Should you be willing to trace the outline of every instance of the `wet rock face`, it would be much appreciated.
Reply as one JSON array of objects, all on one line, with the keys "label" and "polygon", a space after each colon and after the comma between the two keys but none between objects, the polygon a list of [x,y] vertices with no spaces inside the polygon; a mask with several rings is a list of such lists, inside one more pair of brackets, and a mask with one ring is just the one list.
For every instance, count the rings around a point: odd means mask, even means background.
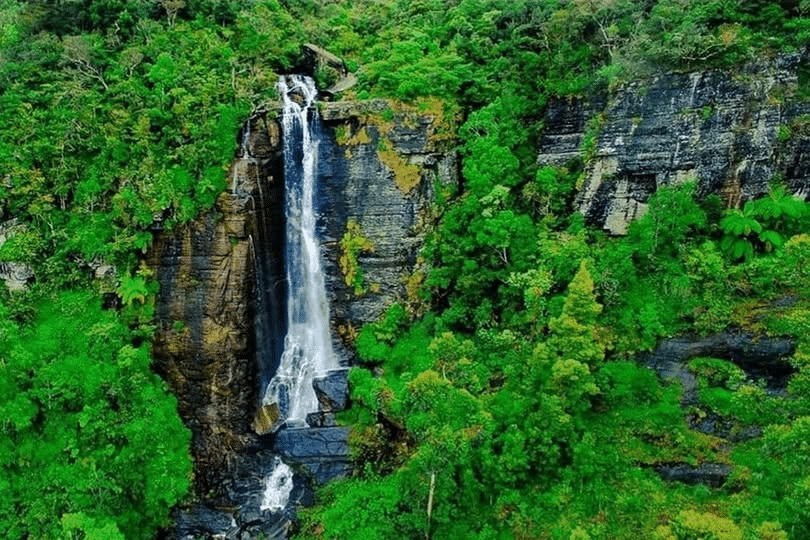
[{"label": "wet rock face", "polygon": [[646,212],[648,198],[658,187],[695,180],[699,197],[716,192],[730,208],[767,193],[774,175],[780,174],[789,192],[805,196],[810,192],[810,162],[805,158],[810,150],[810,133],[804,128],[803,115],[810,113],[810,103],[794,97],[798,81],[797,71],[804,59],[797,54],[783,56],[764,64],[748,66],[735,72],[719,71],[667,74],[648,81],[625,84],[610,94],[583,100],[558,101],[550,106],[545,119],[546,131],[538,152],[538,163],[560,165],[581,155],[580,146],[587,131],[596,135],[595,147],[586,166],[585,180],[577,203],[589,223],[599,225],[613,234],[624,234],[629,222]]},{"label": "wet rock face", "polygon": [[[229,190],[220,196],[213,210],[192,223],[169,234],[158,234],[147,260],[160,283],[156,320],[158,327],[153,349],[157,369],[164,377],[177,397],[180,415],[193,432],[193,454],[196,464],[196,489],[200,494],[218,488],[237,452],[255,442],[250,427],[258,397],[256,350],[261,340],[272,341],[271,337],[255,335],[255,321],[257,302],[257,269],[261,266],[255,257],[252,239],[268,236],[265,229],[273,227],[265,221],[279,218],[282,207],[277,193],[280,182],[279,132],[275,124],[259,116],[250,119],[250,140],[244,143],[229,173]],[[258,207],[263,190],[266,209]],[[273,269],[263,268],[272,275]]]},{"label": "wet rock face", "polygon": [[347,376],[348,370],[333,370],[322,377],[318,377],[313,380],[313,385],[319,404],[320,412],[337,412],[345,409],[347,405],[347,400],[349,392]]},{"label": "wet rock face", "polygon": [[[403,278],[413,270],[425,230],[424,222],[433,199],[433,181],[446,183],[456,181],[456,154],[437,147],[431,139],[440,119],[428,114],[393,112],[392,105],[383,99],[359,103],[341,102],[323,104],[321,112],[329,134],[321,144],[318,173],[324,182],[324,199],[320,208],[324,223],[323,238],[331,313],[335,327],[358,327],[367,322],[376,320],[390,303],[404,296]],[[363,234],[374,246],[373,251],[359,254],[358,261],[363,273],[367,291],[358,296],[345,282],[339,267],[340,243],[350,220],[358,224]],[[397,176],[409,168],[418,174],[421,180],[408,193],[403,190]],[[398,158],[394,164],[382,158],[380,149],[384,147],[394,151]],[[388,112],[390,120],[379,122]]]},{"label": "wet rock face", "polygon": [[292,482],[287,505],[282,509],[263,508],[266,486],[264,479],[268,478],[278,463],[275,453],[269,450],[258,450],[254,448],[240,454],[232,467],[230,476],[222,480],[222,490],[228,495],[228,504],[223,504],[212,501],[200,502],[178,513],[170,537],[180,540],[196,540],[200,538],[217,538],[230,540],[285,539],[299,527],[294,508],[313,504],[313,493],[309,479],[304,474],[294,473],[288,481]]},{"label": "wet rock face", "polygon": [[297,464],[302,467],[313,480],[319,484],[323,484],[332,479],[347,476],[351,471],[351,464],[348,455],[348,447],[349,427],[323,427],[319,428],[283,429],[277,434],[272,448],[281,455],[285,462]]}]

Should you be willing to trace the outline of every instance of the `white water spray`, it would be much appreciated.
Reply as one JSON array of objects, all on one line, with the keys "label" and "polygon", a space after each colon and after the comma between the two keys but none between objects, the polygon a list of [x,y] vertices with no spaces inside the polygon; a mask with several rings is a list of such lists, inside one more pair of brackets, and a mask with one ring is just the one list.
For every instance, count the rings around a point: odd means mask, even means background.
[{"label": "white water spray", "polygon": [[278,457],[275,457],[273,471],[265,479],[265,488],[260,506],[260,510],[269,510],[273,512],[283,510],[286,506],[293,488],[293,474],[291,468]]},{"label": "white water spray", "polygon": [[282,122],[284,143],[284,163],[286,202],[286,262],[288,285],[288,327],[284,349],[277,372],[267,387],[264,399],[265,404],[276,403],[288,423],[304,423],[307,414],[318,410],[317,399],[312,384],[313,378],[339,366],[333,351],[329,326],[329,310],[321,262],[320,247],[316,237],[316,219],[314,203],[318,142],[317,133],[317,110],[313,103],[317,93],[313,80],[302,75],[281,76],[277,87],[284,103]]}]

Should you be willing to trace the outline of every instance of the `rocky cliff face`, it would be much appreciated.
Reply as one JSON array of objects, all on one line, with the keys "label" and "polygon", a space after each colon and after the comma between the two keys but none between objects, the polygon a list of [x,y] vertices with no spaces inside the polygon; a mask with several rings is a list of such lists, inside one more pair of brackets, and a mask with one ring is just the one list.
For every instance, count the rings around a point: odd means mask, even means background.
[{"label": "rocky cliff face", "polygon": [[[278,125],[262,116],[252,117],[242,134],[251,138],[243,143],[229,173],[229,189],[219,197],[213,210],[192,223],[170,234],[158,234],[147,261],[155,271],[161,287],[157,304],[157,332],[154,342],[154,354],[159,372],[163,374],[178,398],[181,415],[194,434],[193,453],[197,463],[196,482],[201,493],[217,486],[221,472],[231,464],[236,453],[255,443],[249,428],[258,396],[256,347],[263,338],[255,333],[257,270],[262,263],[255,257],[255,241],[270,240],[273,224],[265,222],[271,218],[281,219],[283,197],[279,147],[280,134]],[[281,269],[263,268],[271,277]],[[268,251],[278,251],[279,247],[270,245]]]},{"label": "rocky cliff face", "polygon": [[[323,208],[326,229],[327,287],[333,294],[331,308],[336,327],[349,329],[377,319],[388,305],[403,295],[403,278],[413,270],[433,197],[434,182],[456,182],[457,166],[455,155],[442,146],[438,136],[443,122],[440,111],[421,112],[382,100],[361,103],[326,103],[321,116],[336,138],[327,141],[328,169],[320,173],[327,183],[330,200]],[[359,231],[374,247],[358,254],[358,263],[363,273],[364,289],[359,295],[345,281],[345,273],[340,267],[340,241],[346,233],[349,221],[359,225]]]},{"label": "rocky cliff face", "polygon": [[[579,161],[584,167],[575,204],[589,223],[616,235],[626,234],[629,222],[645,214],[650,196],[662,186],[694,181],[699,199],[716,193],[729,208],[740,207],[745,201],[767,195],[773,182],[782,182],[788,192],[806,199],[810,192],[810,107],[806,53],[767,59],[732,71],[717,70],[659,75],[651,80],[631,82],[585,98],[552,101],[545,114],[543,137],[538,148],[538,165],[566,166]],[[726,359],[772,394],[782,393],[793,370],[790,361],[796,346],[792,338],[756,335],[729,328],[726,332],[703,337],[685,335],[661,340],[654,351],[638,355],[638,361],[654,370],[661,378],[682,385],[685,416],[692,429],[727,440],[729,444],[761,435],[758,428],[741,428],[730,419],[706,410],[698,400],[698,378],[688,364],[690,359],[703,356]],[[718,463],[669,463],[654,467],[662,478],[692,484],[723,485],[732,469]]]},{"label": "rocky cliff face", "polygon": [[589,223],[600,225],[613,234],[624,234],[629,221],[645,212],[648,198],[659,186],[695,180],[699,197],[716,192],[730,208],[767,193],[772,179],[780,176],[788,191],[804,197],[810,193],[810,161],[805,159],[810,151],[810,103],[799,91],[806,86],[805,58],[798,54],[750,65],[735,71],[712,71],[666,74],[648,81],[628,83],[608,93],[582,100],[562,100],[551,105],[545,119],[546,131],[538,153],[538,163],[560,165],[572,158],[585,157],[586,169],[578,202]]},{"label": "rocky cliff face", "polygon": [[[273,449],[300,461],[318,482],[347,470],[343,463],[318,463],[318,456],[302,455],[298,437],[285,449],[278,437],[258,436],[251,426],[258,408],[260,387],[272,374],[282,349],[286,322],[285,302],[283,184],[280,128],[274,110],[254,114],[239,133],[240,148],[229,172],[229,189],[219,197],[214,210],[175,232],[159,234],[147,258],[161,284],[157,313],[158,330],[154,342],[156,365],[178,397],[181,416],[194,433],[193,453],[196,463],[196,491],[208,504],[180,517],[177,536],[269,531],[256,529],[258,507],[256,486],[247,487],[234,480],[269,467]],[[321,108],[328,135],[319,145],[318,171],[322,184],[318,199],[320,229],[336,347],[345,365],[352,362],[351,336],[358,326],[375,318],[403,292],[403,278],[413,267],[421,240],[421,221],[431,202],[433,181],[453,181],[456,169],[453,155],[440,152],[432,136],[440,119],[383,101],[326,104]],[[374,248],[356,255],[367,286],[359,292],[345,280],[340,242],[352,221]],[[323,447],[339,448],[345,462],[345,429],[323,425],[322,431],[337,441]],[[276,522],[272,531],[287,530],[287,524]],[[239,505],[242,511],[222,510]]]}]

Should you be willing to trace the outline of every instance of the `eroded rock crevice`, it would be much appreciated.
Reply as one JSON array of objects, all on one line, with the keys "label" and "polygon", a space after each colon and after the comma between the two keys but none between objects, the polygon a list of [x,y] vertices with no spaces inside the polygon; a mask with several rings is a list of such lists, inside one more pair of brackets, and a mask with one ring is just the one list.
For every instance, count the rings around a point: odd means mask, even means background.
[{"label": "eroded rock crevice", "polygon": [[[796,340],[788,337],[762,336],[740,331],[727,331],[707,336],[682,336],[661,340],[653,351],[639,355],[638,361],[655,371],[661,380],[671,384],[679,384],[682,389],[681,404],[690,429],[721,439],[725,444],[738,442],[762,436],[762,429],[755,425],[740,426],[732,419],[716,413],[702,404],[699,397],[699,377],[689,365],[690,360],[705,357],[726,360],[740,368],[748,381],[763,385],[764,390],[773,395],[784,394],[789,378],[796,371],[790,361],[796,350]],[[713,487],[723,486],[733,468],[726,463],[663,463],[653,467],[663,479],[690,484],[702,484]]]}]

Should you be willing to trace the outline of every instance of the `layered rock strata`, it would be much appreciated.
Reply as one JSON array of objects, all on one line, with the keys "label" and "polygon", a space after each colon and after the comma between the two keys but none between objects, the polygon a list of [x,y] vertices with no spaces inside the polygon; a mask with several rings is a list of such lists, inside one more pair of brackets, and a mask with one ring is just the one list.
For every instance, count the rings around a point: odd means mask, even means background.
[{"label": "layered rock strata", "polygon": [[244,142],[229,173],[229,190],[220,195],[213,210],[190,224],[171,233],[158,234],[147,259],[160,283],[156,317],[157,331],[154,341],[154,355],[158,371],[163,374],[178,399],[180,414],[193,433],[193,453],[196,463],[196,486],[199,493],[215,489],[236,454],[255,443],[250,426],[258,398],[259,366],[256,357],[256,348],[273,349],[260,341],[272,339],[256,334],[257,269],[269,275],[263,281],[272,283],[283,274],[280,247],[271,245],[265,248],[277,252],[276,268],[265,268],[255,254],[257,241],[272,240],[273,219],[283,219],[279,149],[280,135],[278,124],[256,115],[242,134],[251,138]]},{"label": "layered rock strata", "polygon": [[585,99],[560,100],[551,104],[544,120],[546,128],[538,153],[538,164],[563,165],[571,159],[585,158],[585,171],[577,205],[588,221],[614,234],[625,234],[628,223],[645,212],[650,195],[660,186],[695,181],[700,198],[714,192],[730,207],[737,207],[746,200],[764,195],[775,178],[781,179],[789,192],[805,198],[810,192],[810,121],[810,109],[803,66],[807,58],[795,53],[727,72],[719,70],[660,75],[650,80],[627,83],[608,93]]},{"label": "layered rock strata", "polygon": [[[352,329],[378,318],[387,306],[404,294],[403,278],[413,271],[419,248],[422,244],[434,191],[434,182],[448,183],[457,181],[457,163],[455,154],[442,145],[436,136],[443,119],[436,113],[421,113],[405,109],[383,99],[357,103],[345,102],[325,103],[321,111],[323,120],[336,136],[325,151],[329,164],[321,173],[329,199],[322,207],[324,221],[327,267],[327,288],[333,295],[330,301],[336,327]],[[364,275],[365,289],[359,296],[345,281],[339,263],[341,253],[339,243],[350,221],[355,222],[374,248],[358,255],[358,261]],[[412,184],[407,182],[408,177],[416,181]]]}]

